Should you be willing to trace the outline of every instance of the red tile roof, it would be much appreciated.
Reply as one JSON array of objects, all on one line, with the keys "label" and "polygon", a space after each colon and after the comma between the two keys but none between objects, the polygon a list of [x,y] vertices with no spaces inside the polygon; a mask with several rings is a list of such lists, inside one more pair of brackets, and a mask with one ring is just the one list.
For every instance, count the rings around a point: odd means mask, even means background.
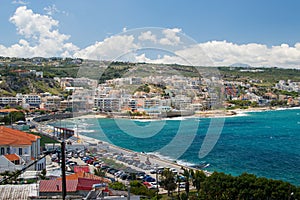
[{"label": "red tile roof", "polygon": [[22,111],[12,108],[10,109],[0,109],[0,113],[5,113],[16,112],[20,112]]},{"label": "red tile roof", "polygon": [[74,170],[75,174],[77,172],[85,172],[89,173],[90,171],[90,170],[89,166],[74,166]]},{"label": "red tile roof", "polygon": [[13,161],[20,160],[20,157],[16,154],[6,154],[8,155],[4,155],[8,160]]},{"label": "red tile roof", "polygon": [[38,136],[21,131],[9,128],[4,126],[0,126],[0,145],[8,145],[12,146],[17,145],[31,145],[33,141],[34,142],[37,141],[38,138],[40,138],[40,136]]},{"label": "red tile roof", "polygon": [[[66,191],[69,192],[83,191],[87,191],[91,190],[93,185],[95,184],[99,184],[101,182],[98,180],[94,180],[83,178],[79,178],[76,180],[66,180]],[[62,190],[62,181],[60,180],[41,180],[39,186],[40,193],[41,192],[61,192]]]},{"label": "red tile roof", "polygon": [[[110,183],[111,181],[109,179],[97,176],[93,174],[84,172],[76,172],[78,173],[71,174],[66,176],[66,180],[78,180],[80,178],[95,180],[99,181],[97,182],[100,183],[98,182],[105,183]],[[57,178],[57,180],[61,180],[61,178]]]},{"label": "red tile roof", "polygon": [[88,191],[92,190],[92,186],[95,184],[99,184],[100,182],[99,180],[95,180],[83,178],[79,178],[78,181],[77,190],[86,191]]},{"label": "red tile roof", "polygon": [[[39,188],[40,192],[61,192],[62,190],[62,181],[60,180],[41,180],[39,184]],[[78,180],[67,180],[66,185],[66,191],[69,192],[76,192],[77,190]]]}]

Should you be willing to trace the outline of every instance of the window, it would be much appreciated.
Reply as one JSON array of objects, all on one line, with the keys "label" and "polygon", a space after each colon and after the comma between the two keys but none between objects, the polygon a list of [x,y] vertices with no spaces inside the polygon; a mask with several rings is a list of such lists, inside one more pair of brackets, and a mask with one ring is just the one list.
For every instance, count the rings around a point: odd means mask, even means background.
[{"label": "window", "polygon": [[23,149],[21,148],[19,148],[19,155],[22,155],[23,153]]},{"label": "window", "polygon": [[4,155],[4,149],[5,151],[4,147],[1,147],[1,151],[0,154],[3,155]]},{"label": "window", "polygon": [[10,154],[10,149],[11,148],[7,147],[7,154]]}]

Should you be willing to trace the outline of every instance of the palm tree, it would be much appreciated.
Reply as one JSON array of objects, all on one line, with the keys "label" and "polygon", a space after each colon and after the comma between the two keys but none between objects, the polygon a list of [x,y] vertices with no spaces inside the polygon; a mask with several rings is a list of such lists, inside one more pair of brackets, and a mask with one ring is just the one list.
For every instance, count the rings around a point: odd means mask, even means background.
[{"label": "palm tree", "polygon": [[177,185],[175,181],[175,177],[174,173],[169,170],[170,169],[165,169],[162,174],[162,185],[168,192],[168,196],[170,196],[171,192],[172,191],[176,189]]},{"label": "palm tree", "polygon": [[106,173],[104,170],[97,168],[94,169],[94,174],[101,177],[105,177]]},{"label": "palm tree", "polygon": [[197,192],[198,194],[200,190],[201,182],[203,182],[205,180],[206,176],[204,172],[200,170],[198,170],[194,173],[193,178],[193,186],[196,187]]},{"label": "palm tree", "polygon": [[184,170],[183,175],[185,178],[185,190],[187,198],[187,200],[189,196],[190,184],[189,185],[190,178],[192,175],[194,171],[193,170],[183,169]]}]

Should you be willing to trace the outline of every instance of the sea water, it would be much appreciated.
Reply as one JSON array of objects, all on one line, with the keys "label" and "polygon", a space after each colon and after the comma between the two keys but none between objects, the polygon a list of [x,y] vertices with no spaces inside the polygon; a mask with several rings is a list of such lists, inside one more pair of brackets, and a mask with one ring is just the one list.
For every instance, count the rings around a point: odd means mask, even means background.
[{"label": "sea water", "polygon": [[[139,152],[153,153],[164,158],[189,165],[197,165],[206,166],[208,171],[216,171],[234,175],[238,175],[244,172],[251,173],[256,175],[290,182],[300,186],[300,109],[290,109],[284,110],[257,112],[250,112],[244,115],[225,118],[221,120],[214,118],[175,118],[167,120],[140,120],[118,119],[85,119],[74,121],[65,121],[66,126],[74,126],[74,123],[78,125],[79,132],[84,135],[109,142],[121,147],[130,149]],[[200,156],[199,152],[205,141],[205,137],[209,134],[211,134],[206,141],[210,142],[208,150],[205,155]],[[217,124],[213,122],[219,120]],[[208,134],[208,129],[212,130]]]}]

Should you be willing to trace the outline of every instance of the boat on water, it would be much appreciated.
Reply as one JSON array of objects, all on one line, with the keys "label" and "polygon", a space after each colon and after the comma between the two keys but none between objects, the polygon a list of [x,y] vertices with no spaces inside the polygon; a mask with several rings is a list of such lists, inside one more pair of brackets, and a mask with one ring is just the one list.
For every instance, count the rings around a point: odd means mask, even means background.
[{"label": "boat on water", "polygon": [[201,163],[203,164],[194,165],[190,166],[190,167],[198,169],[204,169],[210,166],[210,164],[208,163]]}]

